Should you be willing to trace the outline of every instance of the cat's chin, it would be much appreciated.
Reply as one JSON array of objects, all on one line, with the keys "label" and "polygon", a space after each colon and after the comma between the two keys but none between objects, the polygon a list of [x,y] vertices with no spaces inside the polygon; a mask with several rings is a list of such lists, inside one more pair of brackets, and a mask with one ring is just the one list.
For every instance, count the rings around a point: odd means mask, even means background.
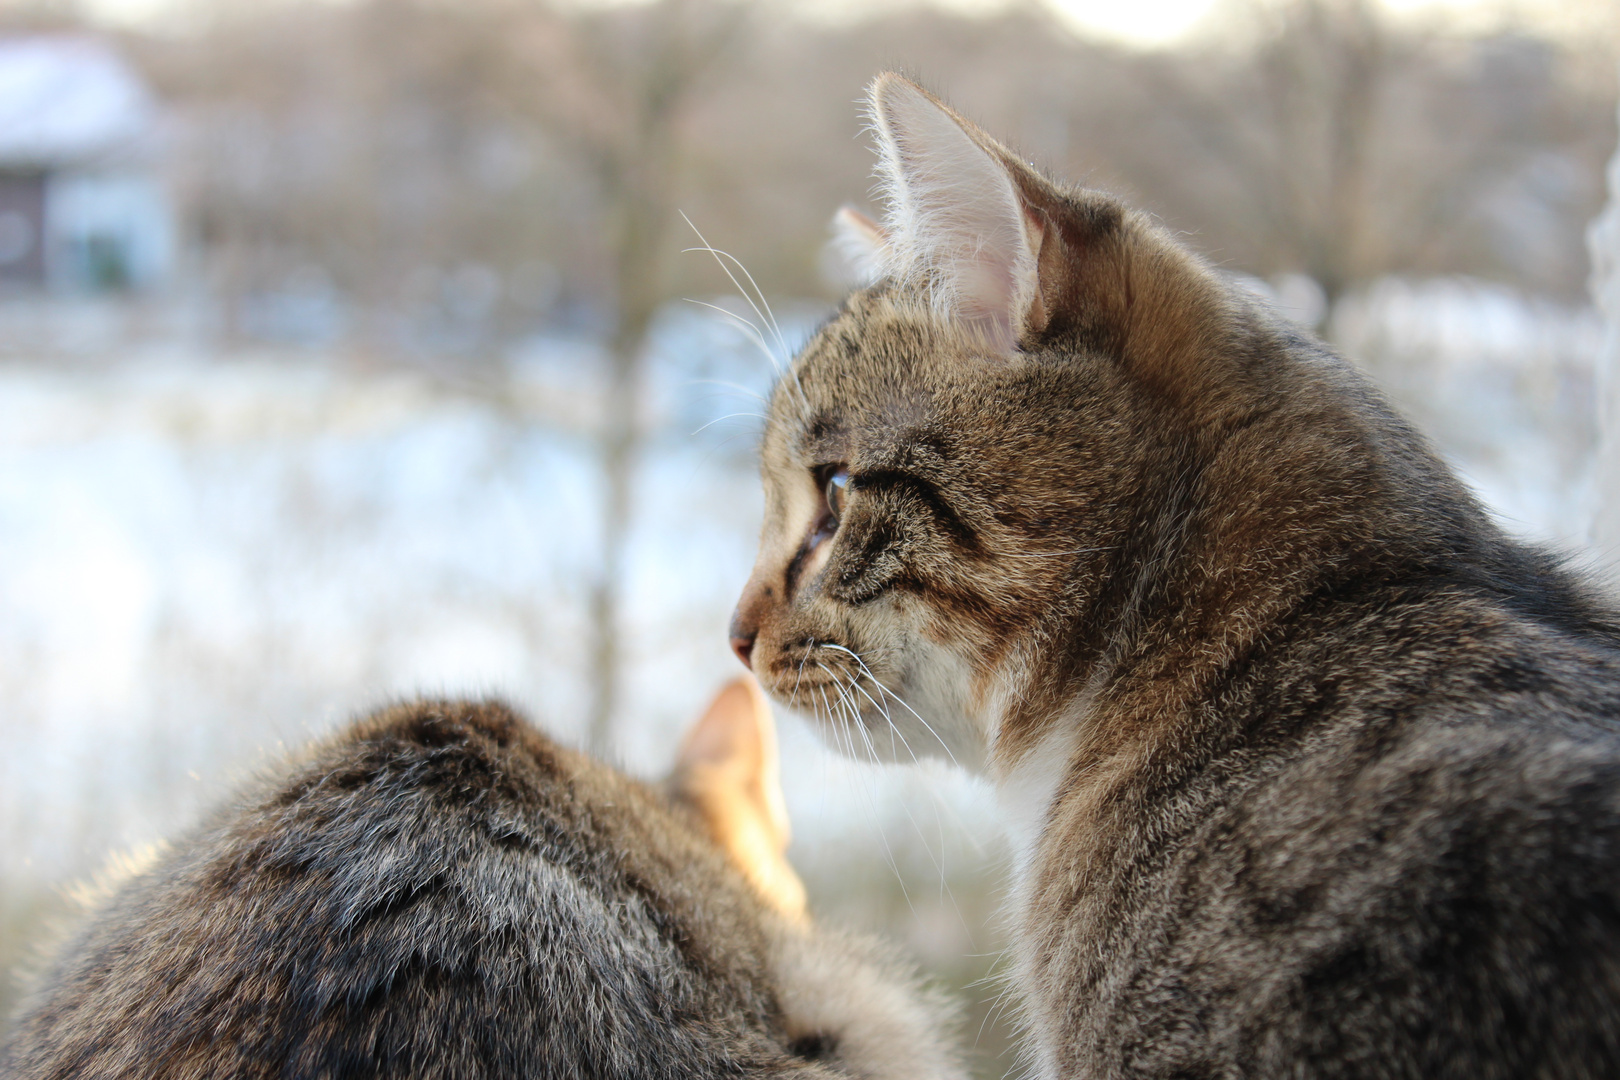
[{"label": "cat's chin", "polygon": [[749,661],[761,685],[779,705],[806,716],[827,744],[856,760],[913,764],[932,757],[978,773],[985,770],[999,697],[980,686],[970,659],[929,632],[932,612],[870,605],[844,618],[842,627],[766,624],[753,641]]},{"label": "cat's chin", "polygon": [[890,721],[890,716],[874,702],[892,703],[882,691],[870,685],[870,681],[853,677],[809,680],[795,673],[782,680],[763,680],[764,688],[777,704],[796,713],[806,721],[825,744],[851,759],[869,762],[908,762],[915,759],[905,748],[906,740]]},{"label": "cat's chin", "polygon": [[979,724],[961,707],[951,678],[932,679],[930,685],[912,686],[909,680],[895,680],[880,687],[867,677],[811,686],[790,679],[785,687],[771,691],[776,702],[802,715],[826,744],[853,760],[887,764],[913,764],[933,757],[976,772],[983,769],[986,743]]}]

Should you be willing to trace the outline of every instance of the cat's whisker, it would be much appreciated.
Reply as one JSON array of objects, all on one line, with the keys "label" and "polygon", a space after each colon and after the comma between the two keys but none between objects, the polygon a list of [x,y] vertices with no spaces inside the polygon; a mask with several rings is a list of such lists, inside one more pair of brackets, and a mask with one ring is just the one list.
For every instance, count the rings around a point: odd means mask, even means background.
[{"label": "cat's whisker", "polygon": [[[755,312],[773,331],[784,354],[789,353],[784,338],[762,291],[744,265],[734,256],[714,248],[690,219],[683,211],[679,211],[683,219],[697,236],[703,248],[686,250],[704,250],[715,257],[716,261]],[[738,268],[759,299],[757,305],[724,262],[728,259]]]},{"label": "cat's whisker", "polygon": [[858,732],[866,749],[868,760],[874,762],[881,761],[881,757],[877,752],[872,741],[870,730],[861,720],[853,699],[849,696],[847,691],[840,686],[839,690],[842,707],[848,716],[852,730]]},{"label": "cat's whisker", "polygon": [[840,706],[852,731],[858,730],[867,746],[871,760],[875,761],[879,759],[871,742],[869,730],[861,720],[858,707],[837,673],[818,661],[817,666],[832,679],[833,688],[838,697]]},{"label": "cat's whisker", "polygon": [[920,760],[902,731],[897,727],[891,724],[890,727],[912,758],[914,763],[920,764]]},{"label": "cat's whisker", "polygon": [[[961,912],[948,885],[944,857],[943,827],[940,828],[938,852],[931,845],[907,800],[901,799],[899,804],[920,844],[939,875],[942,900],[947,897],[961,919]],[[915,764],[920,764],[920,760],[901,731],[892,722],[888,725],[891,737],[891,759],[897,759],[898,755],[894,753],[893,740],[897,736]],[[858,711],[852,693],[846,697],[838,674],[821,665],[834,679],[846,707],[850,709],[852,717],[858,721]],[[858,728],[872,760],[879,760],[869,727],[862,723]],[[871,696],[860,686],[856,677],[850,676],[849,688],[857,690],[871,702]]]},{"label": "cat's whisker", "polygon": [[[859,721],[859,709],[852,692],[858,692],[888,717],[887,710],[860,685],[857,677],[851,675],[847,693],[839,674],[818,661],[818,666],[833,679],[843,707],[848,710],[853,726],[857,727],[873,760],[878,760],[869,729]],[[947,882],[947,874],[943,859],[944,843],[942,823],[940,829],[938,855],[930,844],[908,804],[902,799],[901,806],[912,826],[913,830],[939,875],[942,898],[948,895],[960,918],[961,913]],[[903,734],[891,720],[888,725],[891,738],[891,758],[897,759],[893,744],[896,736],[911,757],[914,764],[920,763],[920,759]]]},{"label": "cat's whisker", "polygon": [[796,702],[805,665],[811,657],[810,649],[813,649],[815,644],[814,639],[810,639],[806,650],[800,661],[794,688],[789,704],[793,707]]},{"label": "cat's whisker", "polygon": [[[683,253],[705,252],[713,255],[743,299],[760,319],[764,329],[769,331],[776,340],[784,355],[788,353],[784,338],[762,294],[742,263],[728,252],[705,245],[698,247],[683,249]],[[740,270],[752,288],[752,292],[742,284],[729,268],[724,260],[728,260]]]},{"label": "cat's whisker", "polygon": [[[839,695],[840,730],[843,737],[844,751],[850,760],[871,764],[880,760],[871,746],[869,734],[856,715],[851,711],[835,676],[834,689]],[[868,783],[862,785],[863,797],[867,804],[869,819],[877,822],[881,838],[891,867],[897,866],[889,849],[887,837],[882,828],[876,789]],[[856,740],[857,731],[866,749],[864,756]]]},{"label": "cat's whisker", "polygon": [[[875,762],[882,760],[873,741],[871,731],[864,725],[860,725],[861,736],[871,760]],[[910,812],[902,799],[901,804],[903,810],[910,816]]]},{"label": "cat's whisker", "polygon": [[876,677],[864,660],[853,650],[831,643],[824,643],[824,647],[843,652],[852,657],[866,675],[881,692],[892,698],[914,716],[939,743],[953,764],[960,767],[950,747],[927,720],[922,717],[913,707]]},{"label": "cat's whisker", "polygon": [[726,449],[734,442],[745,437],[753,437],[758,433],[751,431],[742,431],[729,434],[704,450],[698,464],[698,468],[706,468],[712,466],[718,460],[720,453]]},{"label": "cat's whisker", "polygon": [[[851,712],[850,699],[844,693],[839,675],[817,661],[818,666],[832,679],[835,691],[840,694],[841,713],[837,717],[838,723],[829,723],[835,748],[846,754],[850,760],[875,763],[881,760],[871,741],[869,730],[859,720],[858,711]],[[868,818],[876,829],[883,851],[885,862],[894,876],[909,909],[915,917],[918,913],[883,825],[875,788],[863,786],[861,790],[867,804]],[[855,741],[855,730],[860,732],[867,749],[865,758],[859,753]],[[823,687],[818,686],[817,690],[832,719],[833,709]],[[914,818],[912,827],[917,828]]]},{"label": "cat's whisker", "polygon": [[[940,895],[941,902],[948,898],[959,919],[963,917],[947,881],[947,875],[944,858],[945,851],[943,829],[938,830],[938,849],[931,845],[920,824],[910,809],[908,801],[903,799],[901,804],[923,849],[927,854],[939,877]],[[936,825],[938,820],[936,813]]]},{"label": "cat's whisker", "polygon": [[[791,379],[802,403],[808,410],[810,402],[791,363],[792,351],[788,346],[777,321],[760,287],[745,266],[734,256],[713,247],[685,213],[681,212],[682,217],[704,246],[689,251],[705,251],[711,254],[728,278],[754,311],[772,332],[783,357],[787,359],[786,375]],[[753,290],[754,296],[750,295],[725,263],[728,259],[736,266]],[[784,374],[783,368],[767,347],[773,368],[779,375]]]},{"label": "cat's whisker", "polygon": [[[752,298],[744,291],[744,297],[761,317],[774,336],[785,357],[793,351],[789,348],[771,309],[762,291],[742,262],[730,253],[725,251],[711,248],[703,248],[718,257],[730,261],[744,277],[753,291]],[[758,305],[752,302],[757,297]]]},{"label": "cat's whisker", "polygon": [[[914,916],[918,914],[909,892],[904,875],[882,823],[883,819],[879,812],[875,789],[867,791],[866,796],[871,820],[875,823],[885,851],[886,860]],[[901,798],[899,804],[919,841],[937,868],[941,867],[908,804]],[[874,747],[870,731],[864,725],[854,724],[854,728],[858,729],[868,754],[868,760],[875,762],[881,760]]]},{"label": "cat's whisker", "polygon": [[[893,753],[893,741],[897,737],[912,759],[914,763],[920,763],[920,760],[901,730],[894,724],[887,711],[860,685],[857,677],[850,677],[850,687],[862,694],[880,710],[888,721],[887,725],[891,738],[891,755],[897,759],[898,755]],[[836,680],[838,676],[824,665],[819,666]],[[866,727],[862,725],[863,733],[867,733],[869,746],[870,740]],[[853,703],[853,694],[849,699]]]},{"label": "cat's whisker", "polygon": [[874,683],[886,694],[892,698],[914,716],[940,745],[954,766],[961,767],[949,745],[930,723],[908,704],[905,700],[874,678]]},{"label": "cat's whisker", "polygon": [[685,385],[697,386],[702,385],[709,385],[723,387],[753,398],[762,404],[768,406],[768,398],[757,391],[742,384],[728,380],[712,379],[694,379],[685,381]]},{"label": "cat's whisker", "polygon": [[842,703],[844,696],[844,689],[837,673],[818,660],[815,665],[830,679],[835,693],[839,696]]},{"label": "cat's whisker", "polygon": [[781,360],[766,341],[760,328],[745,318],[719,305],[705,301],[684,297],[685,302],[712,310],[731,320],[738,328],[744,330],[752,341],[761,351],[778,375],[784,374]]},{"label": "cat's whisker", "polygon": [[[876,699],[861,685],[858,677],[852,677],[851,686],[858,691],[879,710],[890,727],[894,728],[893,719],[889,711],[883,703]],[[863,670],[866,665],[862,664]]]},{"label": "cat's whisker", "polygon": [[740,417],[751,417],[766,421],[768,418],[759,413],[750,411],[740,411],[723,415],[712,419],[690,433],[689,437],[695,436],[712,426],[725,420]]},{"label": "cat's whisker", "polygon": [[[694,402],[705,403],[717,401],[725,402],[735,397],[736,393],[723,393],[716,390],[694,397]],[[745,404],[747,408],[768,408],[768,403],[765,403],[755,395],[756,402]],[[688,387],[698,385],[695,383],[686,383]]]},{"label": "cat's whisker", "polygon": [[942,903],[948,898],[969,943],[974,943],[974,935],[949,883],[948,876],[945,866],[946,857],[945,826],[944,817],[942,812],[943,800],[938,792],[931,787],[927,789],[932,799],[939,847],[939,857],[937,861],[940,871],[940,898]]},{"label": "cat's whisker", "polygon": [[861,656],[855,651],[843,646],[828,642],[824,643],[824,647],[847,654],[854,660],[864,674],[882,689],[882,685]]},{"label": "cat's whisker", "polygon": [[[888,723],[886,725],[891,737],[891,759],[899,760],[895,752],[894,741],[897,736],[901,745],[905,748],[915,764],[920,763],[920,760],[904,735],[888,716],[887,712],[859,683],[858,678],[851,676],[849,680],[849,691],[847,702],[853,716],[858,720],[860,710],[853,693],[858,692],[882,711]],[[879,759],[872,741],[870,729],[862,722],[859,727],[874,761]],[[834,672],[828,671],[836,680],[838,677]],[[910,817],[910,810],[906,807],[906,814]],[[913,818],[913,826],[917,825]],[[823,665],[823,670],[827,670]]]},{"label": "cat's whisker", "polygon": [[809,399],[789,359],[787,367],[766,341],[760,327],[739,315],[719,305],[690,298],[682,298],[688,303],[713,310],[728,319],[749,338],[764,356],[778,377],[790,379],[801,403],[807,410],[810,406]]},{"label": "cat's whisker", "polygon": [[801,661],[793,690],[790,695],[788,704],[790,708],[797,708],[797,698],[802,680],[803,668],[803,659]]},{"label": "cat's whisker", "polygon": [[[947,754],[951,753],[949,748],[928,723],[908,704],[879,680],[859,654],[849,648],[831,643],[824,643],[824,647],[845,653],[853,659],[867,678],[871,680],[881,693],[892,698],[913,714],[936,739],[940,741]],[[879,706],[892,728],[894,726],[892,717],[888,710]]]},{"label": "cat's whisker", "polygon": [[[879,812],[875,788],[869,788],[866,793],[870,820],[875,823],[885,854],[885,859],[914,917],[919,914],[910,896],[906,881],[882,823],[882,816]],[[850,725],[851,732],[849,742],[852,757],[858,757],[853,752],[854,748],[853,731],[858,730],[867,751],[867,761],[875,763],[881,760],[872,742],[870,731],[862,724],[855,722]],[[916,822],[902,799],[900,804],[916,831]]]},{"label": "cat's whisker", "polygon": [[[901,800],[901,805],[912,824],[915,833],[938,873],[942,899],[948,896],[958,918],[962,920],[962,914],[948,885],[944,857],[945,845],[943,823],[940,816],[940,801],[937,791],[927,788],[935,804],[935,817],[938,834],[938,855],[924,835],[920,824],[912,813],[907,800]],[[900,729],[891,723],[889,727],[891,734],[891,752],[893,738],[897,737],[912,759],[914,764],[921,765],[921,760]]]}]

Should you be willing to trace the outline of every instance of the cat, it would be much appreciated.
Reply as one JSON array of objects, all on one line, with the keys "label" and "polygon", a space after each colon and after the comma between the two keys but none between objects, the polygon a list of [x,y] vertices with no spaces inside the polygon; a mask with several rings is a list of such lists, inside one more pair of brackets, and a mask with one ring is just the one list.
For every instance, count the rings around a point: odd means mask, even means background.
[{"label": "cat", "polygon": [[778,701],[812,710],[830,741],[876,758],[948,757],[992,781],[1011,830],[1010,984],[1021,1003],[1027,1061],[1039,1077],[1591,1077],[1620,1075],[1620,617],[1598,590],[1550,556],[1506,536],[1419,434],[1346,362],[1114,197],[1054,183],[916,84],[886,73],[870,89],[887,221],[842,212],[844,238],[875,271],[799,352],[773,391],[761,449],[766,511],[758,559],[732,619],[732,647]]},{"label": "cat", "polygon": [[114,891],[67,944],[21,1016],[0,1072],[16,1079],[244,1077],[581,1078],[844,1077],[956,1079],[965,1075],[953,1045],[951,1007],[881,943],[811,925],[801,884],[783,855],[787,840],[769,710],[753,683],[729,686],[687,736],[673,780],[657,789],[555,744],[500,702],[420,701],[381,710],[318,745]]}]

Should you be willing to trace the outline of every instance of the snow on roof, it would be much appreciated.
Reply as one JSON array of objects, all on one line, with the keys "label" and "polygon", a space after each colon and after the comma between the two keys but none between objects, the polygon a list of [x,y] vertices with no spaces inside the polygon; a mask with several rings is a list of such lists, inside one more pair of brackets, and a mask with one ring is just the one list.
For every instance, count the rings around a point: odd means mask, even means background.
[{"label": "snow on roof", "polygon": [[156,112],[154,100],[138,76],[116,51],[103,41],[84,37],[38,36],[0,39],[0,167],[63,165],[120,153],[139,143],[152,127]]}]

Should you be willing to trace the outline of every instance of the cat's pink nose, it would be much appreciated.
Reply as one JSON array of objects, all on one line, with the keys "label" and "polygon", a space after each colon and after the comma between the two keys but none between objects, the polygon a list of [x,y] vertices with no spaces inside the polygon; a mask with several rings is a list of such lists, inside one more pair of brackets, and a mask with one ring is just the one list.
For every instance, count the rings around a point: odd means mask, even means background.
[{"label": "cat's pink nose", "polygon": [[731,648],[746,668],[751,669],[751,656],[758,634],[758,623],[745,614],[745,606],[740,603],[732,618],[729,630]]}]

